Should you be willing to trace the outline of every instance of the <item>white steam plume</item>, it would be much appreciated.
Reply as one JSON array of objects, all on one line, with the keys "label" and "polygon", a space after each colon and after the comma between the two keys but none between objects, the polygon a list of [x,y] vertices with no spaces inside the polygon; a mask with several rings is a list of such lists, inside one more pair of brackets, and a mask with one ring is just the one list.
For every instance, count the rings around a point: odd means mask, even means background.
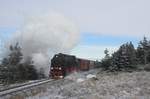
[{"label": "white steam plume", "polygon": [[16,33],[14,38],[13,40],[14,44],[17,40],[18,41],[22,48],[24,59],[29,56],[31,56],[32,57],[34,62],[37,67],[37,68],[41,68],[41,67],[45,69],[46,74],[48,74],[49,70],[50,62],[50,58],[56,53],[61,53],[59,52],[65,53],[69,53],[70,50],[78,43],[79,37],[79,32],[77,28],[73,23],[68,20],[63,16],[59,14],[55,13],[49,13],[51,14],[47,14],[38,16],[33,16],[26,19],[25,22],[20,30]]}]

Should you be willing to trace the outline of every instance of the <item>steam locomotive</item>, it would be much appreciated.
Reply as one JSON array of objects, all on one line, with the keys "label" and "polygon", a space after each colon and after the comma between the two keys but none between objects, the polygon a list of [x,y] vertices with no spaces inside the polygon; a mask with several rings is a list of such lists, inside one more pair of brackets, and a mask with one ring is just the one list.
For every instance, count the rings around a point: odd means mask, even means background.
[{"label": "steam locomotive", "polygon": [[96,65],[96,61],[95,61],[84,59],[74,57],[76,56],[70,55],[59,53],[60,54],[55,54],[53,58],[52,57],[51,62],[50,72],[49,74],[50,78],[54,79],[58,79],[63,78],[67,75],[73,72],[78,71],[76,72],[81,71],[86,71],[95,67]]}]

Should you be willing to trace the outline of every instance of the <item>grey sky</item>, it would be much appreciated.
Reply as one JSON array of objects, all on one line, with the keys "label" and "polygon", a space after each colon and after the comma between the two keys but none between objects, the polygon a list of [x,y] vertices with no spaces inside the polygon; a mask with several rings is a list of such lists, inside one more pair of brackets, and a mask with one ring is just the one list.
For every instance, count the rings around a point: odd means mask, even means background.
[{"label": "grey sky", "polygon": [[57,12],[63,14],[67,17],[74,21],[79,27],[82,33],[83,32],[88,32],[104,34],[113,35],[117,35],[138,36],[142,36],[144,35],[149,36],[150,28],[150,19],[149,21],[150,15],[150,10],[149,12],[150,6],[150,0],[0,0],[0,27],[19,27],[22,22],[24,15],[25,17],[32,14],[37,14],[48,13],[52,11]]}]

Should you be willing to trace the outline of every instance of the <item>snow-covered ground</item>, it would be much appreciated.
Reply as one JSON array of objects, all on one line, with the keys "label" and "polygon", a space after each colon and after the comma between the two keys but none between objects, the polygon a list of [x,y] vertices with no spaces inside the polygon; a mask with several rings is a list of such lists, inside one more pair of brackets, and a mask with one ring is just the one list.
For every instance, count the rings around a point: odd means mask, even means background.
[{"label": "snow-covered ground", "polygon": [[76,73],[69,75],[71,76],[66,77],[64,81],[63,82],[55,83],[54,85],[50,86],[47,87],[47,91],[32,97],[28,97],[27,99],[130,99],[150,99],[150,72],[141,71],[141,72],[124,73],[120,73],[116,74],[112,73],[100,72],[100,70],[92,70],[92,71],[81,73]]}]

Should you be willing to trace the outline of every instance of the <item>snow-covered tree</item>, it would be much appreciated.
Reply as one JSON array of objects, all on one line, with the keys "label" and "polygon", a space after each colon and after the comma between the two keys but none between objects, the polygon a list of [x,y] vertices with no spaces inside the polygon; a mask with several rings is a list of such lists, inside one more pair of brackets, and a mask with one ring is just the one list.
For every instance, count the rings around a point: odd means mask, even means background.
[{"label": "snow-covered tree", "polygon": [[137,57],[140,64],[146,64],[150,62],[150,40],[149,42],[145,36],[141,42],[140,40],[140,42],[137,49]]},{"label": "snow-covered tree", "polygon": [[22,62],[23,56],[22,51],[21,53],[21,49],[18,44],[17,42],[15,46],[11,45],[10,48],[10,52],[8,56],[2,60],[2,62],[0,66],[0,78],[2,82],[9,83],[13,83],[17,81],[28,80],[36,79],[38,78],[38,74],[34,66],[31,58],[29,58],[24,62]]},{"label": "snow-covered tree", "polygon": [[120,46],[119,50],[112,55],[112,60],[113,64],[112,67],[112,71],[113,69],[116,70],[120,70],[118,71],[123,70],[131,69],[135,68],[136,63],[137,59],[136,58],[136,53],[133,45],[130,41],[130,43],[127,43]]}]

